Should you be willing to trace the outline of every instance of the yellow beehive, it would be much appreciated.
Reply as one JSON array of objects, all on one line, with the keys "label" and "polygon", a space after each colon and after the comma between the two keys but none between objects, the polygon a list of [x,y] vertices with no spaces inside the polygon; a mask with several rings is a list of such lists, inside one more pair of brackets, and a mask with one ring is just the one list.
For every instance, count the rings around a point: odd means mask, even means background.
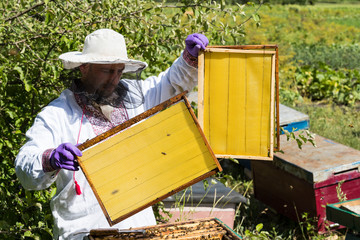
[{"label": "yellow beehive", "polygon": [[264,46],[251,46],[254,48],[258,48],[262,47],[264,49],[248,49],[243,45],[241,50],[241,46],[226,47],[208,47],[199,57],[198,113],[199,117],[199,122],[209,143],[216,156],[222,158],[230,157],[235,158],[243,158],[269,160],[273,158],[275,122],[275,95],[279,92],[275,90],[276,76],[277,48],[272,49],[268,49]]},{"label": "yellow beehive", "polygon": [[79,148],[84,150],[83,155],[79,160],[80,165],[98,200],[110,225],[114,224],[199,181],[216,173],[221,168],[209,146],[185,97],[181,95],[182,101],[172,99],[130,120],[107,133],[100,135],[95,139],[83,144]]}]

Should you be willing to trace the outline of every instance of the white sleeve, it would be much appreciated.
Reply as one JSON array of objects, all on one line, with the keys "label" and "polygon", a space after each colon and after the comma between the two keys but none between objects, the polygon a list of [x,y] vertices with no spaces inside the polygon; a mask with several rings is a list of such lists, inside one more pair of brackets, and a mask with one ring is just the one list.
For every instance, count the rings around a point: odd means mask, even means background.
[{"label": "white sleeve", "polygon": [[27,141],[21,148],[15,160],[15,168],[17,176],[24,188],[30,190],[37,190],[44,189],[48,187],[55,181],[57,172],[44,172],[42,166],[42,156],[45,150],[52,148],[56,146],[54,135],[56,135],[49,126],[46,122],[44,118],[45,113],[40,113],[35,119],[33,126],[26,132]]},{"label": "white sleeve", "polygon": [[[43,168],[42,159],[44,152],[50,153],[49,149],[53,149],[66,142],[76,144],[80,129],[82,129],[81,139],[90,139],[94,134],[91,128],[91,124],[87,121],[81,122],[82,110],[77,104],[70,90],[65,90],[57,99],[53,101],[47,106],[37,115],[31,128],[26,133],[27,142],[22,146],[15,160],[15,170],[18,178],[25,189],[34,190],[44,189],[48,187],[62,174],[57,171],[49,172],[44,172]],[[81,124],[83,128],[79,128]]]},{"label": "white sleeve", "polygon": [[198,72],[197,68],[192,67],[186,63],[181,55],[172,65],[172,66],[165,71],[159,74],[159,76],[153,76],[148,78],[143,81],[142,86],[144,94],[145,100],[145,108],[148,109],[163,102],[176,95],[186,90],[189,92],[197,85],[197,78]]}]

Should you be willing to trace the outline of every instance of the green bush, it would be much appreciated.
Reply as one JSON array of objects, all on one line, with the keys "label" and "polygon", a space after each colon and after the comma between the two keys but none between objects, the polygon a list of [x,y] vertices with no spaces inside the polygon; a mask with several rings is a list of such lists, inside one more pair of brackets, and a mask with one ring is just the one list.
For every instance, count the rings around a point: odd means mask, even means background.
[{"label": "green bush", "polygon": [[338,104],[353,105],[360,100],[360,72],[357,70],[349,70],[345,69],[341,70],[335,70],[322,63],[320,63],[315,66],[304,66],[297,69],[295,77],[298,90],[304,98],[306,97],[314,101],[319,101],[321,100]]}]

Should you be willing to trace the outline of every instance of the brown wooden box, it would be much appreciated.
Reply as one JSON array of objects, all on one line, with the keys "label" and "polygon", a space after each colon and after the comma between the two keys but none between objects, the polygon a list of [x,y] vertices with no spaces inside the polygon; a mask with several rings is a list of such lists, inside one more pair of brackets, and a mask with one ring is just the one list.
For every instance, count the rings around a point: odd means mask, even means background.
[{"label": "brown wooden box", "polygon": [[254,182],[255,197],[282,214],[296,221],[301,217],[302,213],[306,212],[310,214],[310,217],[316,217],[318,230],[321,233],[326,231],[327,226],[331,227],[333,223],[326,221],[326,205],[329,204],[339,202],[337,188],[341,182],[341,191],[346,195],[347,199],[360,198],[360,175],[359,171],[360,163],[360,151],[351,148],[320,136],[315,137],[317,148],[313,147],[310,143],[303,145],[302,149],[299,149],[295,141],[287,141],[285,135],[282,135],[280,139],[281,148],[285,153],[276,153],[273,162],[259,161],[253,161],[251,164]]}]

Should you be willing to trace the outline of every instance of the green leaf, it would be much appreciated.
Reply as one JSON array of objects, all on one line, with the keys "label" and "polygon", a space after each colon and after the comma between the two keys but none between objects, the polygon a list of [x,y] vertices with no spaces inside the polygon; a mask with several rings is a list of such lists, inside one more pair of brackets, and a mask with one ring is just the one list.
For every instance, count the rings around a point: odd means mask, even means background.
[{"label": "green leaf", "polygon": [[24,84],[25,89],[28,93],[31,89],[31,85],[30,85],[25,77],[24,72],[22,68],[18,66],[14,67],[14,69],[15,70],[19,73],[20,81],[21,79]]},{"label": "green leaf", "polygon": [[303,142],[299,139],[297,138],[295,139],[297,143],[299,149],[302,149]]},{"label": "green leaf", "polygon": [[239,164],[239,161],[238,160],[233,158],[229,158],[229,160],[237,164]]},{"label": "green leaf", "polygon": [[56,192],[56,188],[54,186],[51,190],[50,194],[50,198],[53,198],[55,196]]},{"label": "green leaf", "polygon": [[24,73],[22,69],[23,68],[18,67],[20,66],[15,66],[14,69],[15,70],[19,73],[20,79],[21,80],[25,79],[24,78]]},{"label": "green leaf", "polygon": [[32,235],[31,231],[28,231],[24,232],[23,236],[26,237],[31,237],[33,234]]},{"label": "green leaf", "polygon": [[7,108],[6,112],[11,119],[14,119],[16,114],[12,111],[8,109]]},{"label": "green leaf", "polygon": [[255,22],[259,22],[260,19],[258,14],[252,14],[252,18]]},{"label": "green leaf", "polygon": [[257,225],[256,226],[256,231],[260,233],[263,228],[263,224],[261,223]]}]

